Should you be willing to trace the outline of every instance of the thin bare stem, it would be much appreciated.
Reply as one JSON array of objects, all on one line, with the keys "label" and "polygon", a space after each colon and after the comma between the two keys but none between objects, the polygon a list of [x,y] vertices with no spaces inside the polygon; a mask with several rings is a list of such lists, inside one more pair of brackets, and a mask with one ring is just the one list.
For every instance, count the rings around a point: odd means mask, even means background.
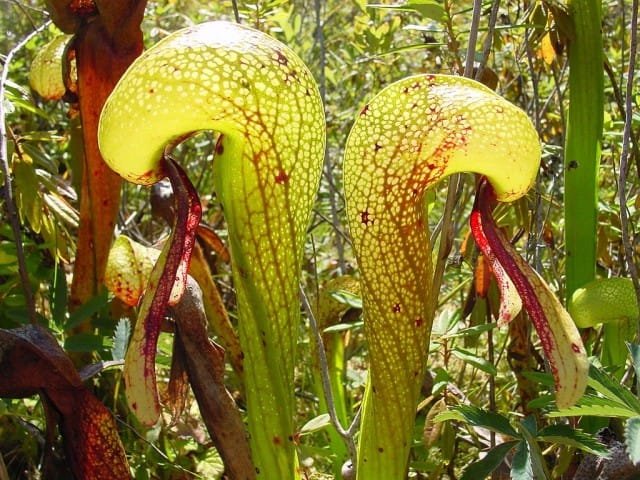
[{"label": "thin bare stem", "polygon": [[15,0],[14,0],[10,3],[12,3],[18,7],[18,8],[28,20],[33,28],[36,29],[38,25],[34,21],[31,15],[28,10],[22,2]]},{"label": "thin bare stem", "polygon": [[47,21],[28,35],[13,48],[8,54],[2,69],[2,74],[0,78],[0,166],[4,179],[3,192],[6,213],[8,217],[16,244],[16,252],[20,277],[31,324],[37,324],[37,317],[34,298],[28,274],[17,211],[13,197],[11,177],[8,158],[7,137],[5,118],[6,114],[4,105],[5,87],[11,62],[15,54],[26,45],[29,40],[37,35],[50,25],[50,21]]},{"label": "thin bare stem", "polygon": [[[489,375],[488,383],[489,391],[489,408],[491,412],[496,412],[496,392],[495,375]],[[491,365],[496,365],[495,360],[495,350],[493,334],[493,329],[489,329],[487,332],[487,342],[488,360]],[[492,321],[492,317],[488,302],[488,298],[485,301],[485,308],[486,320],[489,325]],[[490,434],[490,447],[494,448],[496,444],[496,439],[495,432],[491,431]]]},{"label": "thin bare stem", "polygon": [[[615,100],[621,115],[626,117],[626,110],[622,93],[615,77],[615,74],[608,60],[605,57],[604,67],[612,88]],[[638,177],[640,177],[640,152],[637,143],[637,137],[632,127],[631,126],[630,135],[630,145],[632,149],[631,158],[635,160],[636,169]]]},{"label": "thin bare stem", "polygon": [[237,0],[232,0],[232,5],[235,19],[236,23],[240,24],[241,22],[238,6]]},{"label": "thin bare stem", "polygon": [[476,45],[478,34],[479,24],[482,6],[482,0],[474,0],[472,19],[465,61],[464,77],[471,78],[473,77],[473,71],[476,49]]},{"label": "thin bare stem", "polygon": [[[543,212],[543,207],[541,195],[541,177],[538,175],[536,179],[534,212],[532,220],[533,224],[527,243],[527,251],[532,253],[531,261],[538,272],[542,272],[541,254],[539,235],[542,230]],[[532,98],[533,117],[536,130],[540,135],[541,128],[541,124],[539,100],[538,78],[536,74],[534,63],[533,54],[531,50],[529,40],[530,32],[528,28],[525,33],[526,57],[533,91]]]},{"label": "thin bare stem", "polygon": [[[441,225],[440,242],[433,276],[432,287],[429,293],[429,310],[428,314],[431,319],[434,316],[437,304],[437,298],[443,278],[447,260],[452,248],[454,231],[453,213],[464,184],[463,177],[459,174],[455,174],[450,177],[445,206],[440,225]],[[468,78],[473,78],[473,60],[475,56],[475,47],[477,39],[482,4],[482,0],[474,0],[472,23],[470,28],[469,41],[466,57],[464,76]],[[435,235],[432,235],[432,249],[435,242]]]},{"label": "thin bare stem", "polygon": [[354,476],[357,463],[357,450],[354,436],[358,428],[360,419],[360,408],[350,425],[346,430],[342,425],[338,417],[332,391],[328,363],[321,333],[318,328],[317,322],[304,288],[300,284],[300,297],[305,311],[309,320],[310,326],[313,333],[317,349],[323,390],[329,416],[332,424],[338,433],[344,440],[350,454]]},{"label": "thin bare stem", "polygon": [[[341,233],[337,202],[337,191],[328,153],[325,149],[324,168],[324,177],[326,178],[329,188],[329,200],[331,216],[331,224],[335,232],[335,241],[338,260],[338,266],[341,274],[346,274],[346,264],[344,254],[344,245]],[[326,104],[326,49],[324,33],[324,23],[322,17],[323,0],[314,0],[315,18],[315,42],[319,52],[319,89],[323,104]]]},{"label": "thin bare stem", "polygon": [[622,240],[625,255],[626,265],[633,282],[639,305],[640,303],[640,281],[638,277],[638,271],[634,260],[632,243],[629,232],[629,221],[627,207],[627,202],[626,185],[628,170],[628,164],[630,153],[631,129],[633,110],[633,88],[635,68],[635,60],[637,48],[638,0],[633,0],[632,5],[631,31],[628,68],[625,97],[625,122],[623,136],[618,189],[620,209]]},{"label": "thin bare stem", "polygon": [[490,15],[487,33],[483,45],[482,55],[475,77],[476,80],[480,81],[483,75],[486,64],[491,50],[495,27],[500,4],[500,0],[494,0],[491,10]]},{"label": "thin bare stem", "polygon": [[453,69],[456,74],[458,74],[463,71],[458,52],[458,43],[454,29],[452,20],[453,14],[451,11],[452,6],[450,0],[444,0],[444,7],[446,14],[445,27],[448,38],[448,48],[454,61]]}]

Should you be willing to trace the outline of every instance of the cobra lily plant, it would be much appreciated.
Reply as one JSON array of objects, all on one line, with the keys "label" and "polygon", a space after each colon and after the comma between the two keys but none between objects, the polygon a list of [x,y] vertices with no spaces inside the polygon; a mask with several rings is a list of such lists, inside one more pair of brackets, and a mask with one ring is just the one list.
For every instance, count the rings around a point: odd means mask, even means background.
[{"label": "cobra lily plant", "polygon": [[[168,304],[175,304],[181,296],[200,212],[197,195],[183,171],[170,156],[170,148],[194,132],[210,128],[220,133],[214,167],[215,187],[227,220],[234,281],[238,297],[240,341],[243,351],[251,449],[257,477],[271,479],[299,478],[294,440],[293,409],[293,372],[299,314],[298,287],[305,233],[320,178],[325,142],[323,109],[317,88],[307,68],[291,50],[263,33],[233,23],[215,22],[184,29],[170,36],[141,56],[124,75],[105,105],[100,122],[100,148],[108,164],[127,180],[147,186],[167,176],[173,184],[177,205],[172,234],[152,272],[127,355],[124,375],[129,405],[143,423],[154,424],[160,412],[153,364],[160,324]],[[432,320],[427,299],[432,281],[429,243],[423,200],[424,192],[446,175],[466,170],[482,175],[472,216],[472,229],[479,246],[490,262],[502,294],[501,323],[509,321],[524,304],[534,322],[556,383],[558,406],[573,404],[585,388],[587,361],[576,327],[544,282],[519,256],[496,227],[491,214],[495,202],[518,199],[530,188],[538,169],[540,149],[536,133],[525,114],[479,83],[456,77],[427,75],[409,78],[390,85],[361,110],[347,142],[344,167],[347,213],[359,266],[371,368],[364,404],[357,470],[358,479],[404,479],[421,377],[424,373]]]},{"label": "cobra lily plant", "polygon": [[299,478],[294,440],[294,358],[300,315],[298,289],[305,235],[319,182],[324,155],[324,111],[317,87],[307,67],[290,49],[261,32],[232,23],[211,22],[184,29],[164,39],[141,56],[124,75],[107,102],[101,116],[99,135],[100,150],[111,168],[130,181],[148,186],[166,176],[171,180],[178,205],[172,234],[154,268],[125,360],[125,384],[128,403],[141,421],[151,425],[158,419],[159,407],[154,368],[154,362],[160,322],[169,303],[175,303],[181,294],[175,286],[184,283],[200,209],[197,196],[186,176],[168,154],[171,147],[192,133],[210,128],[219,133],[214,170],[216,194],[222,205],[227,223],[234,283],[237,293],[240,341],[244,355],[244,377],[249,415],[250,443],[257,476],[269,479]]},{"label": "cobra lily plant", "polygon": [[533,183],[539,166],[540,148],[536,132],[525,114],[489,89],[474,81],[463,78],[437,75],[422,75],[404,79],[385,88],[361,110],[348,138],[344,163],[344,178],[348,220],[360,271],[366,334],[369,345],[370,374],[364,401],[357,468],[357,479],[405,479],[418,395],[425,371],[432,318],[428,301],[433,279],[424,198],[425,191],[447,175],[468,170],[481,175],[471,219],[472,232],[481,250],[489,260],[501,292],[499,323],[505,324],[518,313],[523,303],[537,331],[556,384],[556,401],[559,406],[571,405],[580,397],[586,386],[588,364],[584,348],[574,323],[539,275],[527,265],[496,226],[491,214],[496,201],[512,201],[524,195]]}]

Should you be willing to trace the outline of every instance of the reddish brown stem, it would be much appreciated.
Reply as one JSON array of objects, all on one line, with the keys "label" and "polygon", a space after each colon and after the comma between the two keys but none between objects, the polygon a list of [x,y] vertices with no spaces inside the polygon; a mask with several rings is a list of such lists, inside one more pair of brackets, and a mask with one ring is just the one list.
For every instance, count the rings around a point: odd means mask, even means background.
[{"label": "reddish brown stem", "polygon": [[84,148],[84,162],[81,187],[80,222],[77,251],[70,297],[72,309],[84,303],[98,292],[103,282],[106,263],[119,206],[121,179],[106,166],[98,148],[97,135],[99,116],[106,99],[123,73],[143,49],[142,33],[140,27],[146,1],[115,0],[110,2],[99,2],[99,14],[88,21],[85,17],[86,12],[76,9],[67,1],[49,1],[54,20],[65,32],[77,34],[74,41],[78,74],[78,90]]},{"label": "reddish brown stem", "polygon": [[189,381],[199,406],[202,417],[216,448],[222,457],[225,467],[225,472],[232,480],[252,480],[256,478],[256,472],[252,461],[245,428],[239,411],[224,384],[225,366],[224,349],[211,341],[207,334],[202,292],[194,280],[190,278],[183,299],[173,309],[176,327],[175,343],[183,349]]}]

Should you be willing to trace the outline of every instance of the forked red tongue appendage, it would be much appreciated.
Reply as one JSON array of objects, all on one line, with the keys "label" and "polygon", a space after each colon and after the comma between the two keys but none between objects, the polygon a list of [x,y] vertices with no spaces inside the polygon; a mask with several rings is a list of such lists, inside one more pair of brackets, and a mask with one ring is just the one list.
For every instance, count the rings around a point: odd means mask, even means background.
[{"label": "forked red tongue appendage", "polygon": [[573,321],[544,281],[521,257],[496,225],[492,215],[496,202],[496,196],[492,187],[484,177],[479,184],[470,220],[472,232],[480,249],[489,260],[501,293],[501,324],[509,320],[502,315],[516,310],[511,305],[514,301],[515,289],[535,327],[555,382],[556,390],[556,402],[559,408],[564,408],[574,404],[584,392],[587,382],[588,362],[582,341]]},{"label": "forked red tongue appendage", "polygon": [[183,170],[174,160],[167,156],[164,161],[164,170],[173,188],[176,205],[176,213],[172,231],[152,272],[140,309],[138,319],[126,357],[124,374],[128,404],[142,423],[149,425],[155,424],[160,412],[155,372],[156,349],[162,321],[169,305],[174,305],[181,299],[187,280],[187,274],[196,233],[201,217],[201,207],[197,193]]}]

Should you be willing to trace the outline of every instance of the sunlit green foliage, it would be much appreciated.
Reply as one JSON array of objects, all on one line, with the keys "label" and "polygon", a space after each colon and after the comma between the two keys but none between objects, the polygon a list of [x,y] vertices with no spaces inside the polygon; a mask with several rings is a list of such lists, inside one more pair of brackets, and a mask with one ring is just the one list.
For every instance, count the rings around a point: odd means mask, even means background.
[{"label": "sunlit green foliage", "polygon": [[[411,447],[409,468],[413,478],[458,478],[485,451],[495,452],[485,462],[500,460],[509,450],[516,452],[516,474],[526,475],[527,464],[556,477],[581,461],[574,448],[593,444],[566,429],[568,411],[550,419],[552,382],[545,376],[537,339],[518,318],[508,330],[494,328],[498,307],[496,285],[479,288],[487,274],[466,232],[474,180],[468,177],[453,219],[456,234],[439,301]],[[469,33],[472,1],[407,1],[404,8],[392,8],[391,2],[320,0],[322,36],[317,33],[314,1],[237,1],[242,23],[260,29],[288,45],[307,63],[325,98],[328,176],[323,176],[305,246],[303,266],[305,287],[313,296],[332,279],[344,273],[358,273],[346,225],[341,161],[348,131],[366,101],[391,82],[419,73],[461,74]],[[122,318],[134,322],[136,310],[102,294],[70,314],[67,299],[74,260],[80,172],[77,113],[73,104],[45,102],[28,88],[29,65],[39,50],[59,33],[52,27],[28,43],[10,67],[6,99],[9,152],[31,283],[35,288],[40,319],[67,351],[88,353],[95,361],[111,361],[128,333]],[[565,294],[563,149],[565,144],[570,31],[561,2],[502,1],[484,82],[525,111],[536,125],[544,149],[538,181],[529,196],[497,211],[496,217],[519,251],[533,264],[561,299]],[[222,469],[190,395],[185,413],[177,419],[165,414],[160,425],[146,430],[126,408],[119,365],[101,372],[87,384],[115,415],[135,479],[219,478]],[[602,157],[597,184],[598,202],[595,267],[597,278],[627,277],[623,261],[616,184],[623,122],[620,89],[627,77],[630,2],[602,2],[605,69]],[[11,478],[35,478],[39,469],[45,429],[42,405],[34,398],[0,401],[0,452]],[[334,295],[346,308],[333,332],[344,352],[344,414],[351,419],[362,401],[367,374],[367,347],[358,313],[360,299],[345,291]],[[177,29],[205,21],[234,19],[232,1],[162,0],[148,3],[143,28],[147,47]],[[228,233],[214,184],[213,168],[217,133],[205,131],[184,143],[176,152],[202,196],[204,220],[227,243]],[[29,322],[17,271],[15,245],[3,212],[0,223],[0,328],[12,328]],[[298,328],[294,384],[296,429],[325,412],[319,408],[317,371],[309,332],[304,321]],[[167,236],[167,225],[152,209],[146,188],[126,183],[117,230],[149,246]],[[46,18],[44,2],[33,0],[0,1],[0,55],[4,54]],[[321,427],[293,439],[305,477],[330,479],[337,471],[333,438]],[[237,304],[230,266],[205,247],[210,266],[233,324],[237,325]],[[594,415],[630,400],[620,390],[613,399],[602,375],[576,415]],[[640,157],[632,155],[628,206],[632,226],[638,223]],[[172,341],[162,333],[157,357],[161,395],[169,374]],[[623,405],[631,422],[604,419],[619,436],[637,431],[637,410]],[[603,350],[600,326],[582,331],[590,353],[598,357]],[[241,381],[229,365],[226,382],[241,408],[247,404]],[[429,196],[429,226],[433,232],[442,212],[444,192]],[[487,412],[518,433],[512,438],[469,413]],[[476,60],[480,62],[491,3],[484,2]],[[624,379],[626,390],[635,396],[634,373],[627,357]],[[72,329],[92,317],[91,331],[75,335]],[[61,451],[56,450],[52,464],[63,465]],[[638,459],[638,442],[632,442],[632,454]],[[447,422],[432,423],[438,414]],[[640,128],[637,112],[633,129]]]}]

